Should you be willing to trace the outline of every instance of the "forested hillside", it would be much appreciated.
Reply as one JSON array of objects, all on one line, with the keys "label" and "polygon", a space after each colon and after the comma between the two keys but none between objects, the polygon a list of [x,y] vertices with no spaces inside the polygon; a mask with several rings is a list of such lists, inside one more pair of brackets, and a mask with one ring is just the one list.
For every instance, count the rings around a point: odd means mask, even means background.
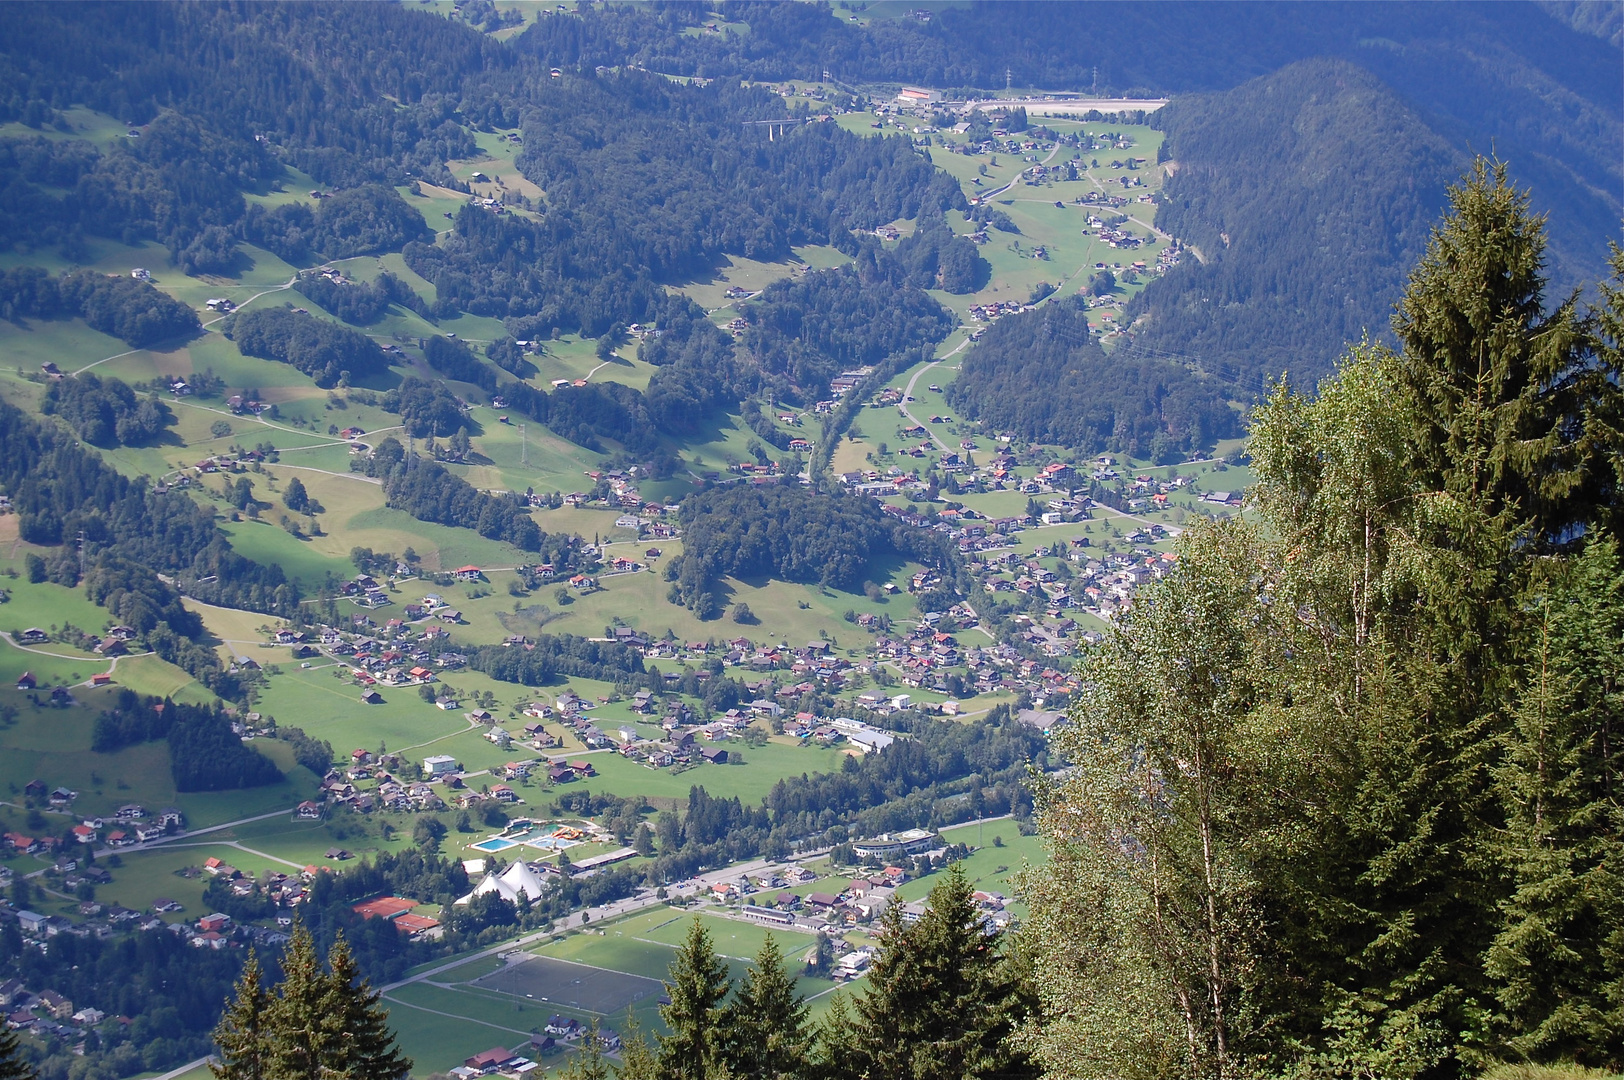
[{"label": "forested hillside", "polygon": [[1199,456],[1210,451],[1214,441],[1238,433],[1239,416],[1226,402],[1227,383],[1198,376],[1175,362],[1153,359],[1108,357],[1089,330],[1085,303],[1074,298],[1002,320],[990,328],[962,366],[960,377],[947,388],[947,401],[970,417],[999,432],[1011,432],[1034,442],[1055,443],[1090,454],[1107,450],[1161,462]]},{"label": "forested hillside", "polygon": [[1341,61],[1305,61],[1221,94],[1184,97],[1166,106],[1154,120],[1168,135],[1162,153],[1176,169],[1156,215],[1156,226],[1193,244],[1199,253],[1136,297],[1129,314],[1147,318],[1135,338],[1154,347],[1200,357],[1253,391],[1263,375],[1289,370],[1311,381],[1325,373],[1346,342],[1383,334],[1407,270],[1418,258],[1460,162],[1450,147],[1368,72]]}]

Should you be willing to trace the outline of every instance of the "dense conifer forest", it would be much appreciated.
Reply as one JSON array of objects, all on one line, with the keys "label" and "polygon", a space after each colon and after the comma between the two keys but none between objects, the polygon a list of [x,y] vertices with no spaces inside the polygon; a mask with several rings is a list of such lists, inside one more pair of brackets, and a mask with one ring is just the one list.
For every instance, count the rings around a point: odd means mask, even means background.
[{"label": "dense conifer forest", "polygon": [[1002,320],[990,328],[963,366],[960,377],[948,387],[947,400],[970,418],[1034,441],[1058,443],[1090,454],[1108,450],[1162,462],[1198,457],[1210,451],[1216,440],[1233,436],[1241,427],[1237,413],[1227,402],[1228,382],[1200,377],[1175,361],[1107,356],[1089,328],[1085,301],[1075,298]]}]

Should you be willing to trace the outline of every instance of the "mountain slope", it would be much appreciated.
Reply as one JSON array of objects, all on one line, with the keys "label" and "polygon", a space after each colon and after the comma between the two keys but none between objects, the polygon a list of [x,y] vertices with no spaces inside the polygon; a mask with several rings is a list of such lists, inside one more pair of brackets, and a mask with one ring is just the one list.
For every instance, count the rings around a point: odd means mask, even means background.
[{"label": "mountain slope", "polygon": [[1232,369],[1254,390],[1259,374],[1290,369],[1313,377],[1325,372],[1345,341],[1383,332],[1408,268],[1413,265],[1444,202],[1446,185],[1459,175],[1465,160],[1370,74],[1344,61],[1305,61],[1226,93],[1176,99],[1157,119],[1169,134],[1164,150],[1176,170],[1156,218],[1157,226],[1196,245],[1204,261],[1188,260],[1147,288],[1129,310],[1148,319],[1139,341]]}]

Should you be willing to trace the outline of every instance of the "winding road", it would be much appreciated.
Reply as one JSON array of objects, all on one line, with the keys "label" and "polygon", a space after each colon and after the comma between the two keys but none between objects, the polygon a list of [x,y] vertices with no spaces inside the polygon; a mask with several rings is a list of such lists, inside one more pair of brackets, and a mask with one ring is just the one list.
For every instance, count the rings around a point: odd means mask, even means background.
[{"label": "winding road", "polygon": [[[898,408],[915,426],[925,427],[911,412],[907,407],[907,403],[912,397],[914,389],[920,376],[961,351],[970,344],[970,339],[967,335],[964,340],[948,352],[924,365],[917,370],[910,379],[904,391],[903,402],[899,403]],[[951,448],[927,426],[927,433],[933,442],[944,452],[951,452]]]}]

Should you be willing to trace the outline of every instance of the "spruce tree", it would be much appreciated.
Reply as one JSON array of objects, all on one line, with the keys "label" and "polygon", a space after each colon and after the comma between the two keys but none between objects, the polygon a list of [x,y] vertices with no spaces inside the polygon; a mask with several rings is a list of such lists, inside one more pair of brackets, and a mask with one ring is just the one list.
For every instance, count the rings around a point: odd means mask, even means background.
[{"label": "spruce tree", "polygon": [[1581,369],[1588,340],[1573,296],[1548,313],[1544,310],[1544,217],[1529,212],[1529,196],[1510,185],[1506,164],[1478,158],[1464,182],[1450,190],[1450,208],[1408,284],[1392,324],[1403,346],[1399,380],[1414,421],[1412,466],[1427,487],[1478,503],[1489,519],[1509,511],[1528,527],[1530,538],[1543,542],[1561,541],[1583,520],[1594,486],[1574,445],[1583,435],[1583,403],[1575,398],[1571,375]]},{"label": "spruce tree", "polygon": [[855,1001],[856,1027],[838,1060],[831,1061],[837,1075],[872,1080],[964,1080],[968,1078],[1036,1076],[1036,1072],[1008,1038],[1023,1018],[1017,1011],[1024,999],[998,952],[998,935],[986,933],[962,867],[955,864],[930,894],[923,917],[911,926],[902,921],[899,904],[887,909],[881,933],[882,954],[870,970],[867,993]]},{"label": "spruce tree", "polygon": [[18,1034],[2,1021],[0,1021],[0,1080],[36,1080],[37,1073],[24,1057]]},{"label": "spruce tree", "polygon": [[413,1061],[400,1053],[387,1021],[388,1010],[379,1005],[380,996],[361,975],[345,940],[341,934],[328,953],[327,1015],[328,1019],[327,1075],[345,1080],[398,1080],[410,1071]]},{"label": "spruce tree", "polygon": [[263,985],[262,970],[256,954],[251,950],[234,988],[234,993],[213,1032],[213,1037],[218,1050],[217,1060],[210,1063],[209,1069],[218,1080],[267,1080],[271,1033],[266,1022],[270,995]]},{"label": "spruce tree", "polygon": [[708,1080],[721,1062],[718,1022],[721,1014],[720,1006],[731,988],[728,967],[715,953],[701,919],[697,917],[692,920],[687,937],[670,966],[670,981],[665,985],[670,1004],[661,1006],[660,1012],[671,1034],[658,1036],[660,1080]]},{"label": "spruce tree", "polygon": [[1498,1050],[1509,1059],[1566,1060],[1613,1070],[1624,1068],[1624,707],[1624,565],[1613,537],[1592,542],[1571,565],[1551,568],[1556,577],[1527,602],[1537,614],[1526,640],[1521,694],[1505,739],[1506,757],[1496,774],[1508,820],[1504,835],[1514,891],[1502,906],[1504,922],[1486,957],[1500,1009]]},{"label": "spruce tree", "polygon": [[739,1080],[788,1080],[806,1075],[808,1053],[807,1006],[785,966],[785,957],[770,933],[737,988],[734,999],[724,1008],[720,1021],[723,1052],[730,1074]]},{"label": "spruce tree", "polygon": [[645,1037],[634,1015],[628,1011],[627,1018],[623,1029],[620,1053],[620,1065],[617,1072],[618,1080],[657,1080],[660,1074],[658,1056]]},{"label": "spruce tree", "polygon": [[302,921],[295,925],[281,960],[283,976],[266,1010],[266,1026],[271,1034],[267,1064],[267,1073],[277,1080],[321,1080],[323,1067],[329,1059],[331,1036],[329,1012],[332,1005],[330,982],[324,970],[312,935]]}]

